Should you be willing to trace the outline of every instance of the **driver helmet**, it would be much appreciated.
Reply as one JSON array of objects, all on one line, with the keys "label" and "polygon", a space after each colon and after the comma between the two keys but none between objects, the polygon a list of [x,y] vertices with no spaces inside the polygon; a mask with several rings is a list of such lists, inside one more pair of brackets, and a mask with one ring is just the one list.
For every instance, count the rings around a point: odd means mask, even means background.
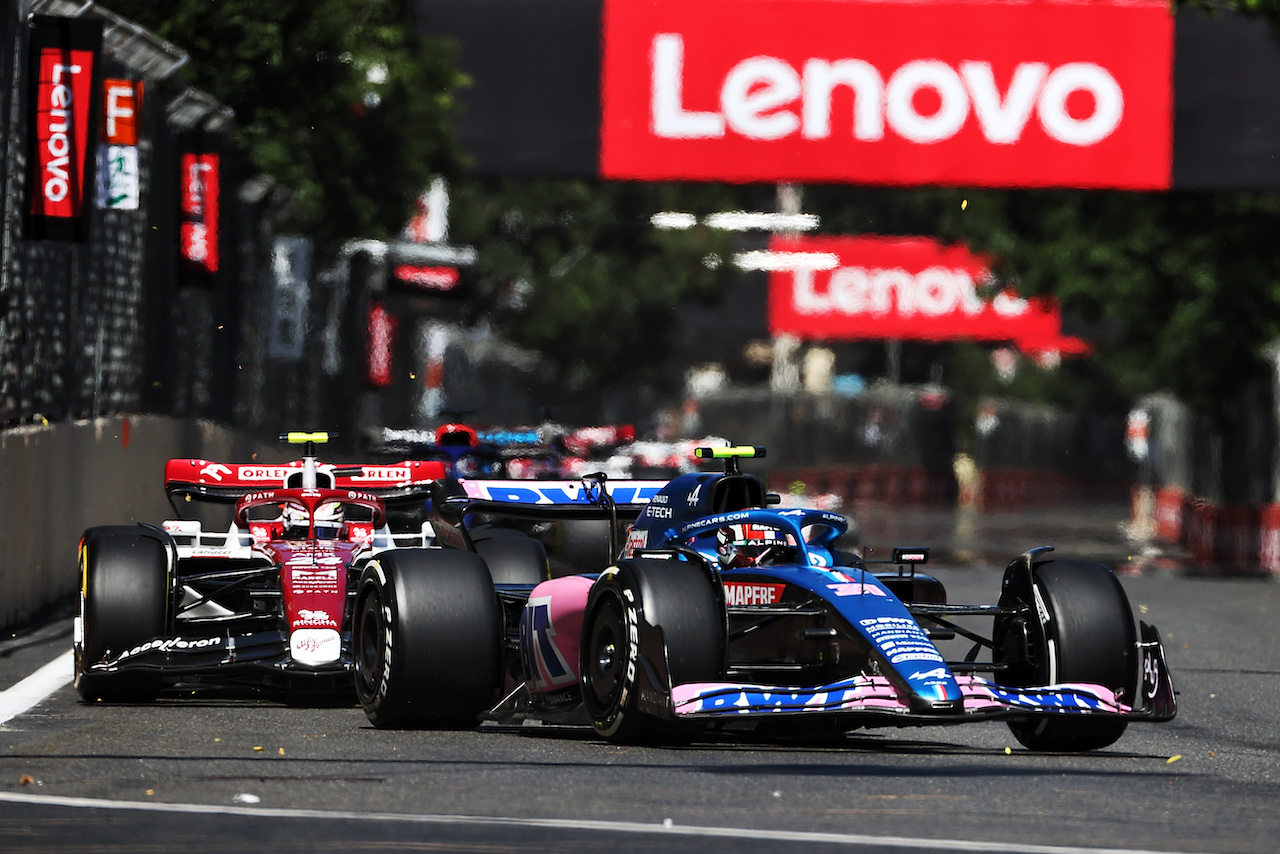
[{"label": "driver helmet", "polygon": [[796,549],[792,538],[785,532],[771,526],[747,523],[726,526],[718,529],[716,535],[718,560],[725,569],[756,566],[787,564],[796,562]]},{"label": "driver helmet", "polygon": [[[319,539],[338,539],[344,519],[342,505],[335,503],[318,506],[314,514],[315,536]],[[290,539],[307,538],[309,531],[309,521],[307,511],[299,506],[289,504],[284,507],[282,518],[284,525],[284,536]]]}]

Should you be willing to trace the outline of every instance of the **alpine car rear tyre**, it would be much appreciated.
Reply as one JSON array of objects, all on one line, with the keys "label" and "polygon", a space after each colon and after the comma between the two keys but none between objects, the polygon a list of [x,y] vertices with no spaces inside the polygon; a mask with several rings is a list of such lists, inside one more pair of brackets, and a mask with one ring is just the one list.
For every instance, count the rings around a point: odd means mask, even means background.
[{"label": "alpine car rear tyre", "polygon": [[537,584],[549,578],[546,548],[533,538],[517,533],[515,534],[474,540],[475,552],[484,559],[494,584]]},{"label": "alpine car rear tyre", "polygon": [[361,573],[355,606],[353,637],[356,693],[369,720],[377,727],[469,728],[478,724],[478,715],[490,707],[500,683],[502,628],[501,613],[488,569],[477,554],[455,550],[418,549],[389,551],[372,560]]},{"label": "alpine car rear tyre", "polygon": [[[1000,605],[1027,604],[1030,615],[1026,621],[1005,620],[996,629],[996,657],[1010,663],[998,681],[1009,686],[1027,687],[1074,682],[1098,683],[1116,692],[1121,702],[1133,704],[1137,685],[1136,634],[1131,608],[1120,582],[1109,568],[1100,564],[1075,560],[1052,560],[1033,566],[1034,592],[1014,576],[1001,597]],[[1128,723],[1124,719],[1066,715],[1009,721],[1010,728],[1020,743],[1032,750],[1077,752],[1105,748],[1120,738]],[[1028,654],[1015,656],[1009,651],[1024,646]]]},{"label": "alpine car rear tyre", "polygon": [[[580,669],[584,705],[598,734],[614,742],[678,742],[694,740],[704,728],[700,722],[671,720],[638,709],[641,673],[656,674],[655,669],[643,660],[641,647],[654,628],[661,630],[662,644],[649,644],[647,652],[663,655],[671,685],[718,680],[723,674],[726,640],[725,611],[712,580],[699,566],[684,561],[634,559],[622,561],[602,574],[590,591],[583,626]],[[668,685],[654,686],[665,693]]]},{"label": "alpine car rear tyre", "polygon": [[87,672],[91,666],[167,633],[169,594],[169,564],[163,540],[134,526],[103,526],[86,530],[80,551],[82,580],[79,617],[80,635],[74,644],[75,686],[80,696],[87,701],[124,702],[153,702],[163,685],[159,673],[135,672]]}]

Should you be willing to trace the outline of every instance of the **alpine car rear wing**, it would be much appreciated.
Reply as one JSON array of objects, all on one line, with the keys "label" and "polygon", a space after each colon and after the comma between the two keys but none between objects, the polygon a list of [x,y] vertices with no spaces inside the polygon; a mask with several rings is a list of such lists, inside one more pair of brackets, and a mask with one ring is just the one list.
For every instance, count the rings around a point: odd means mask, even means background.
[{"label": "alpine car rear wing", "polygon": [[621,518],[635,518],[668,482],[664,480],[610,480],[602,475],[589,475],[579,480],[463,480],[443,482],[436,487],[430,517],[437,539],[444,545],[459,548],[470,548],[470,540],[463,518],[473,513],[534,520],[591,519],[610,520],[610,554],[616,554],[617,521]]}]

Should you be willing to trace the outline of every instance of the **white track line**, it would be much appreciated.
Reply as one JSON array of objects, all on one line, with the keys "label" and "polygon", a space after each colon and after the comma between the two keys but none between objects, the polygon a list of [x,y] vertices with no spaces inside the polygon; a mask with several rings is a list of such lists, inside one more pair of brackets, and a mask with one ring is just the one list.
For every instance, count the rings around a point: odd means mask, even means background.
[{"label": "white track line", "polygon": [[8,689],[0,692],[0,725],[29,710],[72,680],[74,663],[73,652],[69,650]]},{"label": "white track line", "polygon": [[784,843],[818,843],[960,852],[991,852],[995,854],[1176,854],[1162,851],[939,839],[814,832],[612,821],[475,816],[424,815],[355,811],[296,809],[125,801],[0,792],[0,801],[57,807],[126,810],[151,812],[223,815],[285,819],[328,820],[417,824],[446,824],[480,826],[495,826],[618,833],[686,836],[690,837],[768,840]]}]

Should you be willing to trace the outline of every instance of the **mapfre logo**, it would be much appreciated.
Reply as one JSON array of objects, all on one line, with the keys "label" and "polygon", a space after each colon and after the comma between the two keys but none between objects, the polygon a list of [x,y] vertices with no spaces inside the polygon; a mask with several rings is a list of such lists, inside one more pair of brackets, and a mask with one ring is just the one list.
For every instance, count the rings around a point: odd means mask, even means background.
[{"label": "mapfre logo", "polygon": [[1018,5],[990,0],[844,0],[708,0],[695,4],[664,0],[643,4],[606,0],[601,169],[607,177],[648,179],[853,181],[892,184],[929,183],[1004,186],[1168,187],[1172,142],[1172,19],[1164,3],[1097,0]]}]

